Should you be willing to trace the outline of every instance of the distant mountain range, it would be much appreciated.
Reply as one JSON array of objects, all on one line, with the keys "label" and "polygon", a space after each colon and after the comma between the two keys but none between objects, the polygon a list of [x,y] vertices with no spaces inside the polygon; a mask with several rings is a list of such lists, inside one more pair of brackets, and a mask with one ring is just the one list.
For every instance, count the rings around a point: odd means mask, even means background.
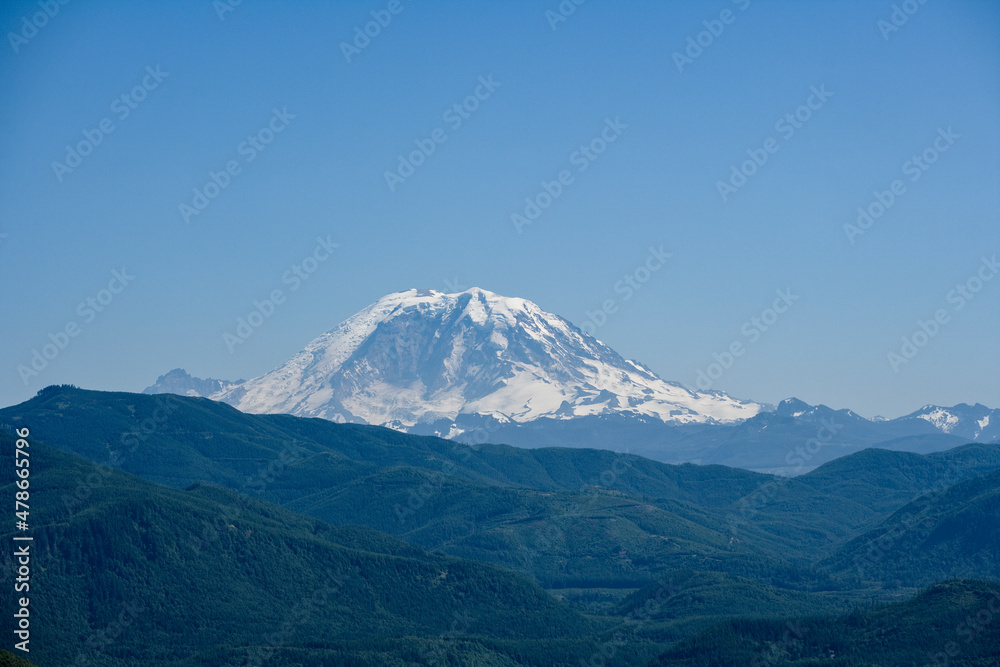
[{"label": "distant mountain range", "polygon": [[849,410],[836,410],[790,398],[775,406],[737,399],[718,391],[700,392],[661,378],[639,361],[628,360],[561,317],[544,311],[532,302],[475,288],[455,294],[416,289],[388,295],[319,337],[285,363],[260,377],[235,381],[195,378],[180,368],[163,375],[143,393],[171,393],[212,398],[250,413],[281,413],[346,422],[380,425],[411,433],[446,437],[468,442],[505,442],[521,446],[588,446],[632,451],[663,461],[720,463],[760,469],[800,471],[867,446],[925,452],[941,450],[965,442],[992,442],[1000,439],[1000,411],[980,405],[928,406],[898,419],[866,419]]}]

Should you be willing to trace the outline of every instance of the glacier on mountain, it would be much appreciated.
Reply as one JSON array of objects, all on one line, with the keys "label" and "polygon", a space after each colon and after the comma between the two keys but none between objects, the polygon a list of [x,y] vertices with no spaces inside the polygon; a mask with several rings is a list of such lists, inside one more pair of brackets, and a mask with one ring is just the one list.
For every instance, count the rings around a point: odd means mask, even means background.
[{"label": "glacier on mountain", "polygon": [[544,417],[559,419],[615,413],[641,415],[679,423],[727,423],[749,418],[761,411],[760,404],[731,398],[720,392],[698,392],[662,379],[640,363],[628,360],[569,322],[524,299],[504,297],[477,287],[456,294],[414,289],[387,295],[309,343],[303,350],[273,371],[208,396],[252,413],[284,413],[339,421],[387,425],[400,429],[466,414],[485,415],[503,422],[525,422]]}]

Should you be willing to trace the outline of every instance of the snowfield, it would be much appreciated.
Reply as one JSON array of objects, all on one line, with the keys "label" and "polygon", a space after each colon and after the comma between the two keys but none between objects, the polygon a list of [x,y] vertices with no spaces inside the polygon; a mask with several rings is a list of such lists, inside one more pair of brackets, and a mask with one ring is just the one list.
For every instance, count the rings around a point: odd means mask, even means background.
[{"label": "snowfield", "polygon": [[661,379],[640,363],[624,359],[609,347],[560,317],[546,312],[526,299],[504,297],[477,287],[451,295],[431,290],[411,290],[387,295],[313,341],[287,362],[264,375],[209,395],[250,413],[289,413],[299,416],[406,427],[478,412],[505,421],[527,422],[543,417],[558,419],[614,413],[632,413],[680,423],[724,423],[746,419],[760,412],[762,405],[735,399],[718,392],[701,393]]}]

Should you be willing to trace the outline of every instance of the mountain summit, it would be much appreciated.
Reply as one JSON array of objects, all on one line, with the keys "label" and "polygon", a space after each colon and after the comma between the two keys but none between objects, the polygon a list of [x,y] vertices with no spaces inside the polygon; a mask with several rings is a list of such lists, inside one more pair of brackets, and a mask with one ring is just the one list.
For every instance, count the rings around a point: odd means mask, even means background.
[{"label": "mountain summit", "polygon": [[251,413],[282,413],[347,422],[378,424],[408,430],[418,424],[441,424],[443,435],[456,435],[455,419],[479,415],[505,423],[599,415],[626,414],[679,423],[724,423],[750,418],[761,410],[760,404],[737,400],[719,392],[700,393],[662,379],[643,365],[625,358],[563,318],[547,312],[525,299],[504,297],[477,287],[461,292],[448,294],[432,290],[411,290],[387,295],[308,344],[301,352],[263,376],[227,386],[209,396]]},{"label": "mountain summit", "polygon": [[919,410],[900,418],[905,420],[920,419],[927,421],[940,431],[972,441],[988,442],[1000,440],[1000,409],[992,409],[978,403],[972,405],[961,403],[949,408],[927,404]]}]

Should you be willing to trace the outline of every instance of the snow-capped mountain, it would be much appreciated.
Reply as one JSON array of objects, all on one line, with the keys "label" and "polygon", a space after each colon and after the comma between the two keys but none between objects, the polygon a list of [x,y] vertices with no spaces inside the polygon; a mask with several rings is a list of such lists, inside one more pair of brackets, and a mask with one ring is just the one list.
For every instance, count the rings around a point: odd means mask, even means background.
[{"label": "snow-capped mountain", "polygon": [[909,434],[916,432],[945,434],[957,437],[967,442],[991,442],[1000,440],[1000,410],[989,408],[981,404],[970,405],[963,403],[950,407],[927,405],[910,414],[894,419],[876,416],[869,420],[848,409],[834,410],[824,405],[812,406],[796,398],[789,398],[780,402],[774,411],[775,416],[791,417],[804,422],[815,422],[825,418],[847,426],[877,426],[881,435],[897,431]]},{"label": "snow-capped mountain", "polygon": [[699,392],[661,378],[640,362],[628,360],[561,317],[545,312],[532,302],[475,288],[457,293],[413,290],[387,295],[313,341],[284,364],[259,377],[247,381],[199,380],[176,368],[144,391],[199,395],[225,402],[250,413],[282,413],[340,421],[383,425],[413,433],[439,435],[474,442],[504,442],[521,446],[585,446],[614,449],[626,448],[660,460],[713,462],[744,466],[781,466],[789,454],[823,433],[820,452],[810,452],[810,466],[851,451],[872,446],[923,452],[937,451],[971,441],[1000,442],[1000,410],[962,404],[949,408],[927,406],[905,417],[867,419],[849,410],[809,404],[796,398],[785,399],[776,406],[738,400],[716,391]]},{"label": "snow-capped mountain", "polygon": [[971,441],[990,442],[1000,439],[1000,409],[991,409],[981,404],[969,405],[964,402],[949,408],[931,405],[926,405],[920,409],[901,418],[902,420],[919,419],[927,421],[941,432],[961,437]]},{"label": "snow-capped mountain", "polygon": [[[429,290],[411,290],[386,296],[314,340],[284,364],[260,377],[220,387],[207,396],[252,413],[283,413],[341,421],[379,424],[406,430],[420,424],[452,422],[460,416],[482,415],[503,423],[612,414],[647,416],[674,423],[727,423],[749,418],[761,411],[761,405],[732,398],[720,392],[701,393],[664,380],[642,364],[628,360],[561,317],[546,312],[528,300],[504,297],[478,288],[450,294]],[[442,435],[456,435],[457,427]],[[156,384],[146,391],[160,391]]]}]

